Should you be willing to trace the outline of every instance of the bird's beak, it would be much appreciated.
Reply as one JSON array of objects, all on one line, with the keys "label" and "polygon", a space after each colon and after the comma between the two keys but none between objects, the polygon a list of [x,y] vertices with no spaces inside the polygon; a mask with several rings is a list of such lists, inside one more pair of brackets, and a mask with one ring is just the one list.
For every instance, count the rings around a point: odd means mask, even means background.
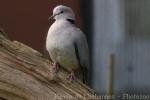
[{"label": "bird's beak", "polygon": [[48,18],[50,21],[52,19],[57,15],[61,14],[61,12],[57,14],[55,14],[53,15]]},{"label": "bird's beak", "polygon": [[53,19],[56,15],[53,15],[48,18],[49,20]]}]

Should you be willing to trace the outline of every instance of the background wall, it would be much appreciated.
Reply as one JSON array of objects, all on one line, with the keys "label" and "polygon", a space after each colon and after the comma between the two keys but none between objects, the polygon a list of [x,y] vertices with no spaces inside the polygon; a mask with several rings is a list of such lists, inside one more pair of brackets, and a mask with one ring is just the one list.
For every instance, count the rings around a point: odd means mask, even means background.
[{"label": "background wall", "polygon": [[0,27],[4,29],[12,40],[16,40],[24,43],[28,45],[41,52],[45,49],[45,39],[49,28],[53,21],[49,21],[48,18],[52,13],[53,8],[57,5],[64,4],[62,5],[70,6],[75,11],[77,20],[77,22],[76,20],[77,26],[81,27],[82,26],[81,23],[82,23],[80,13],[80,7],[79,0],[72,0],[70,3],[70,0],[43,0],[45,1],[39,0],[0,0]]},{"label": "background wall", "polygon": [[128,91],[137,92],[150,93],[149,86],[150,88],[150,78],[149,80],[150,72],[150,49],[150,27],[150,1],[148,0],[128,0],[125,2],[126,16],[126,27],[127,31],[125,32],[129,33],[127,35],[126,43],[127,47],[126,58],[127,63],[125,67],[128,67],[130,70],[128,77],[129,75],[129,80],[130,80],[127,86],[129,87]]},{"label": "background wall", "polygon": [[[115,60],[118,62],[115,62],[115,71],[117,78],[116,80],[113,79],[115,83],[116,88],[119,88],[126,83],[125,75],[123,74],[126,74],[126,71],[124,71],[124,53],[124,49],[122,49],[126,46],[124,45],[125,41],[124,22],[124,10],[122,2],[119,1],[121,0],[94,0],[94,8],[93,22],[94,26],[93,29],[94,33],[93,38],[93,53],[92,51],[93,57],[93,74],[92,78],[93,76],[92,86],[100,93],[106,93],[107,89],[108,75],[109,70],[108,67],[108,60],[111,54],[114,54],[115,56]],[[125,72],[121,75],[119,75],[123,72]],[[125,79],[123,80],[119,81],[121,80],[119,79]]]},{"label": "background wall", "polygon": [[150,72],[150,66],[149,68],[150,62],[150,27],[149,29],[150,23],[150,1],[148,0],[94,0],[93,10],[94,12],[93,22],[94,26],[93,31],[94,31],[93,40],[93,68],[93,78],[92,85],[98,92],[99,93],[106,93],[107,89],[108,75],[109,70],[108,67],[108,61],[110,54],[114,53],[115,57],[114,79],[114,93],[123,93],[128,92],[137,93],[135,92],[142,93],[150,93],[149,89],[150,85],[150,78],[149,80]]}]

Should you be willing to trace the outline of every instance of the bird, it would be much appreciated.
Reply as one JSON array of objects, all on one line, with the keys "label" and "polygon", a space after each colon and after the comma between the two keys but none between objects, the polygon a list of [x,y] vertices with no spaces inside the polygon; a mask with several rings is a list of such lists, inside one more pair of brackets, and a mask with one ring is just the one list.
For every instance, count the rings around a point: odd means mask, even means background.
[{"label": "bird", "polygon": [[[60,66],[65,69],[70,73],[67,77],[67,79],[71,82],[77,79],[77,75],[85,84],[87,81],[88,72],[89,64],[89,49],[86,37],[84,33],[78,28],[76,27],[75,22],[75,15],[72,9],[69,7],[63,5],[59,5],[55,7],[54,7],[52,16],[49,17],[49,19],[53,19],[55,20],[54,23],[50,26],[46,39],[46,48],[52,61],[53,61],[53,68],[55,72],[58,72]],[[75,74],[78,73],[78,75]]]}]

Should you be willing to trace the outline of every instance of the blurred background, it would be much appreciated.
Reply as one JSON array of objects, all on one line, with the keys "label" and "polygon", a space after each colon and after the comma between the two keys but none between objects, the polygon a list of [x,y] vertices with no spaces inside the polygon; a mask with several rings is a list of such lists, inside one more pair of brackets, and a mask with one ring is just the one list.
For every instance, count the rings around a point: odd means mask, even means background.
[{"label": "blurred background", "polygon": [[0,27],[3,28],[10,38],[12,40],[16,40],[22,42],[27,45],[45,54],[45,43],[47,32],[50,26],[54,22],[48,20],[48,16],[52,15],[52,11],[55,6],[60,4],[65,5],[71,7],[74,11],[76,15],[76,25],[83,30],[87,37],[89,45],[91,57],[90,78],[90,83],[91,87],[95,89],[98,93],[102,94],[111,91],[114,93],[136,92],[139,93],[149,93],[150,91],[149,86],[150,88],[150,34],[150,0],[43,0],[0,0]]}]

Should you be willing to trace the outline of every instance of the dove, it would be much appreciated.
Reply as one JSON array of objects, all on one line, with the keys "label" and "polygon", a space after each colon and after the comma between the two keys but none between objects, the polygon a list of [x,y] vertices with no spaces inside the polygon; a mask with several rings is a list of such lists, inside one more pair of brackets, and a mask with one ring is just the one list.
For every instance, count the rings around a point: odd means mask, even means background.
[{"label": "dove", "polygon": [[59,66],[63,67],[65,69],[70,73],[67,78],[71,82],[75,80],[77,77],[76,73],[78,72],[79,73],[79,77],[85,82],[87,81],[87,72],[89,65],[89,50],[87,41],[86,37],[82,31],[78,28],[76,26],[74,22],[75,22],[75,15],[72,9],[69,7],[62,5],[57,5],[53,10],[53,15],[48,19],[53,19],[55,20],[53,24],[49,28],[46,40],[46,48],[53,62],[53,67],[56,73],[59,69]]}]

